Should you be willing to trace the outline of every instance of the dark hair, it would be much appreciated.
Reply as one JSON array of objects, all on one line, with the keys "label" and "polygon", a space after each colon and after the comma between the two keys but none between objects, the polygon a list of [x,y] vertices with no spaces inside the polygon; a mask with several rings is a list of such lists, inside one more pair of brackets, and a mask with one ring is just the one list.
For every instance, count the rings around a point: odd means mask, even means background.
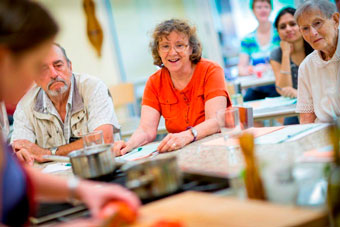
[{"label": "dark hair", "polygon": [[275,26],[277,30],[278,28],[280,18],[286,14],[291,14],[294,18],[294,15],[296,11],[296,9],[291,7],[287,7],[282,9],[281,9],[276,17],[274,22],[274,26]]},{"label": "dark hair", "polygon": [[[287,7],[282,9],[281,9],[275,19],[274,24],[276,29],[278,30],[278,29],[280,18],[286,14],[291,14],[294,18],[294,15],[296,11],[296,9],[291,7]],[[314,51],[314,50],[303,38],[304,46],[304,51],[306,56],[310,54],[310,53]]]},{"label": "dark hair", "polygon": [[251,3],[251,9],[254,9],[254,6],[256,2],[267,2],[271,7],[272,9],[273,7],[273,5],[271,0],[253,0]]},{"label": "dark hair", "polygon": [[153,40],[150,43],[150,47],[152,52],[152,56],[154,61],[154,65],[158,66],[163,67],[163,64],[158,52],[159,42],[162,38],[166,37],[173,31],[185,34],[189,40],[189,45],[192,49],[192,53],[190,56],[190,61],[195,64],[199,62],[201,58],[202,52],[202,48],[197,36],[195,27],[189,25],[186,21],[177,19],[170,19],[172,20],[167,20],[157,25],[154,31],[152,36]]},{"label": "dark hair", "polygon": [[59,30],[57,24],[47,11],[39,4],[35,2],[26,0],[0,0],[0,44],[5,46],[15,54],[20,54],[36,47],[45,41],[55,36]]}]

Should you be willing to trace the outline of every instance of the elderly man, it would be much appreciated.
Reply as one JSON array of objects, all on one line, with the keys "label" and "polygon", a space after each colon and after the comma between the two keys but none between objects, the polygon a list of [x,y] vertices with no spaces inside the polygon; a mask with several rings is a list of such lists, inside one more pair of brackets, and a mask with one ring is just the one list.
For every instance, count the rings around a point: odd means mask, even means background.
[{"label": "elderly man", "polygon": [[72,71],[72,65],[66,54],[65,50],[56,43],[51,49],[44,63],[41,67],[40,75],[35,81],[36,85],[33,86],[18,104],[14,116],[14,129],[11,141],[14,149],[18,157],[26,162],[33,163],[33,160],[40,162],[44,161],[42,155],[66,155],[72,151],[83,147],[83,141],[79,139],[82,135],[92,131],[103,131],[103,134],[105,143],[113,142],[113,133],[118,131],[119,127],[114,110],[113,103],[107,88],[103,82],[93,76],[74,74]]}]

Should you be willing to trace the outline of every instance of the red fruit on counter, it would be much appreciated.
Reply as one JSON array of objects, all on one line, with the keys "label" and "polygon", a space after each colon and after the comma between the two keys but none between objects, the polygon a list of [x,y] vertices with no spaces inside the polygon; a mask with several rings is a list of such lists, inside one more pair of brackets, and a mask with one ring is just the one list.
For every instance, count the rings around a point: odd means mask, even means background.
[{"label": "red fruit on counter", "polygon": [[111,201],[104,205],[99,214],[99,218],[103,219],[105,223],[105,226],[113,227],[124,226],[128,224],[132,224],[137,218],[137,212],[132,209],[127,203],[120,201]]}]

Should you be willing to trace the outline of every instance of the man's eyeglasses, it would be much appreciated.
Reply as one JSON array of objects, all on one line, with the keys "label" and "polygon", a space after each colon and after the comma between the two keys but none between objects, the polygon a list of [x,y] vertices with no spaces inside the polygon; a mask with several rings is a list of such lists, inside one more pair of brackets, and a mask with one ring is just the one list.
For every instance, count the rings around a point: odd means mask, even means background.
[{"label": "man's eyeglasses", "polygon": [[[174,50],[179,53],[179,52],[183,52],[188,46],[188,44],[186,44],[178,43],[177,45],[176,43],[174,47],[173,45]],[[172,48],[173,47],[171,45],[167,44],[163,44],[159,45],[159,51],[163,52],[164,53],[168,53]]]}]

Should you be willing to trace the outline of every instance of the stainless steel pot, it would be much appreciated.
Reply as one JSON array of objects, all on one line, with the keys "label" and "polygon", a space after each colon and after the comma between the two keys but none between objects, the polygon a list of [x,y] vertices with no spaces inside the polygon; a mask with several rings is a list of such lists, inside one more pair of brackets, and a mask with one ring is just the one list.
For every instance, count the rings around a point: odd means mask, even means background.
[{"label": "stainless steel pot", "polygon": [[71,165],[72,163],[72,169],[74,174],[80,177],[89,179],[90,178],[95,178],[110,174],[114,171],[115,167],[114,154],[111,150],[112,144],[104,144],[102,145],[98,145],[87,148],[74,151],[69,154]]},{"label": "stainless steel pot", "polygon": [[156,159],[140,162],[135,163],[131,165],[127,165],[123,167],[123,171],[127,174],[126,187],[132,190],[142,199],[148,199],[172,193],[178,190],[182,184],[182,176],[177,164],[177,160],[176,156],[171,156],[171,157]]}]

